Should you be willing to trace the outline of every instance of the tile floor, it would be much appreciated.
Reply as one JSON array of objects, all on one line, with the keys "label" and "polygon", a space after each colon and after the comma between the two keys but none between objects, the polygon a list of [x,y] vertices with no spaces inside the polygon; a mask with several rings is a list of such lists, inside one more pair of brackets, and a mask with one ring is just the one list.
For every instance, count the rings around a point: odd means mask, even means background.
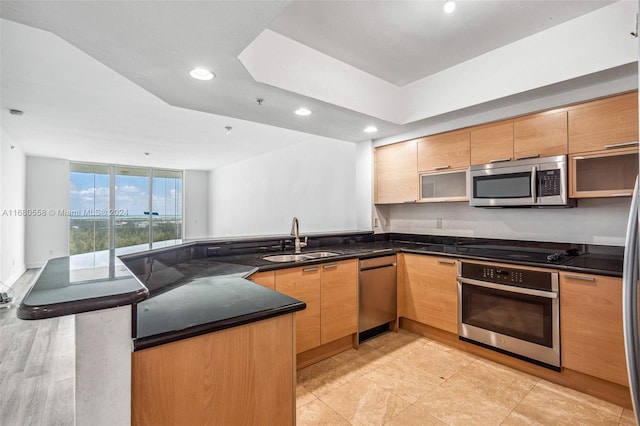
[{"label": "tile floor", "polygon": [[362,343],[358,350],[350,350],[298,371],[297,402],[297,426],[314,425],[391,425],[395,426],[436,425],[636,425],[631,411],[578,392],[480,358],[402,330],[398,333],[387,333]]}]

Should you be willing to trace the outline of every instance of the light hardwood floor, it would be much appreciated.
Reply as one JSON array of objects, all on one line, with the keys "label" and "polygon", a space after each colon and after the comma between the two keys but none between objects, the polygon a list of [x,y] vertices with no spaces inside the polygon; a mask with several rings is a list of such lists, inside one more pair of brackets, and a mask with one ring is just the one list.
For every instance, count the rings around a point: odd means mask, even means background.
[{"label": "light hardwood floor", "polygon": [[[53,319],[33,321],[24,321],[16,318],[16,307],[0,309],[0,425],[6,426],[47,425],[72,425],[74,404],[74,316]],[[15,301],[19,303],[38,271],[29,269],[14,285]]]},{"label": "light hardwood floor", "polygon": [[[298,371],[297,402],[297,425],[472,425],[634,425],[633,412],[600,400],[468,354],[402,330],[398,333],[387,333],[363,343],[358,350],[350,350]],[[17,319],[15,308],[0,310],[0,426],[51,425],[73,425],[74,339],[74,317],[35,321],[25,321]],[[38,271],[29,269],[16,284],[16,301],[20,301]]]}]

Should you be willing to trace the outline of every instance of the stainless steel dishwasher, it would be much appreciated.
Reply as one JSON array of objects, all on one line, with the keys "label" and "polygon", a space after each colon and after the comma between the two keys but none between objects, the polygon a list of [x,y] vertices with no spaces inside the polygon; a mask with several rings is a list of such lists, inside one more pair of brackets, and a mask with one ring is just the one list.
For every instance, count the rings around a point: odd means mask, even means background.
[{"label": "stainless steel dishwasher", "polygon": [[379,333],[388,329],[388,323],[396,320],[397,306],[396,256],[393,255],[360,260],[359,285],[359,322],[358,329],[361,340],[368,337],[367,332],[374,331],[380,328]]}]

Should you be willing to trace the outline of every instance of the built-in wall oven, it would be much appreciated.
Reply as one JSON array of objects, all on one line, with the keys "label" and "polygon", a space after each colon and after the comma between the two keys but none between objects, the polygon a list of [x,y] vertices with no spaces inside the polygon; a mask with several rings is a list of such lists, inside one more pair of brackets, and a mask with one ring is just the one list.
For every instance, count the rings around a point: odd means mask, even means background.
[{"label": "built-in wall oven", "polygon": [[479,344],[529,360],[557,370],[560,369],[559,304],[558,273],[520,268],[504,267],[490,264],[467,262],[459,262],[458,271],[458,330],[460,339]]}]

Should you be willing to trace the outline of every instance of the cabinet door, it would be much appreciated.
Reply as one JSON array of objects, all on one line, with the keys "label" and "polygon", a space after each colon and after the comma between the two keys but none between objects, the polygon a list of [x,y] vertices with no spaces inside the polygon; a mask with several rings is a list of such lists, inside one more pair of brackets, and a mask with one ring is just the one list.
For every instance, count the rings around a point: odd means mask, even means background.
[{"label": "cabinet door", "polygon": [[275,290],[275,271],[269,271],[267,272],[257,272],[251,275],[248,279],[253,282],[261,285],[272,290]]},{"label": "cabinet door", "polygon": [[440,134],[419,139],[417,148],[418,156],[418,171],[427,172],[454,169],[468,168],[470,163],[470,142],[469,129],[464,129]]},{"label": "cabinet door", "polygon": [[622,283],[620,278],[570,273],[560,273],[560,305],[562,365],[567,368],[623,385],[628,386],[625,355],[622,319]]},{"label": "cabinet door", "polygon": [[615,197],[632,197],[635,179],[638,174],[638,148],[599,151],[583,154],[570,154],[569,197],[574,198]]},{"label": "cabinet door", "polygon": [[514,122],[514,155],[515,159],[533,158],[550,156],[563,155],[567,155],[567,112],[563,110],[561,111],[553,111],[536,114],[519,119]]},{"label": "cabinet door", "polygon": [[457,261],[453,259],[420,255],[404,254],[404,316],[408,318],[436,328],[457,334]]},{"label": "cabinet door", "polygon": [[417,201],[418,191],[417,156],[417,140],[399,143],[378,148],[375,151],[375,203],[382,204],[413,202]]},{"label": "cabinet door", "polygon": [[322,269],[321,298],[321,345],[357,332],[357,260],[352,260],[323,264]]},{"label": "cabinet door", "polygon": [[445,202],[468,201],[468,167],[467,169],[448,172],[434,173],[424,174],[420,175],[420,202]]},{"label": "cabinet door", "polygon": [[569,137],[569,153],[577,153],[622,147],[626,144],[638,142],[638,96],[637,91],[623,95],[599,100],[575,106],[569,109],[568,115]]},{"label": "cabinet door", "polygon": [[513,121],[509,121],[472,128],[470,134],[470,159],[471,165],[476,165],[504,161],[508,161],[513,159]]},{"label": "cabinet door", "polygon": [[305,267],[293,268],[276,271],[276,291],[283,293],[306,303],[306,309],[296,312],[296,353],[302,352],[320,345],[320,289],[321,279],[320,266]]},{"label": "cabinet door", "polygon": [[131,378],[131,425],[232,425],[265,424],[265,419],[273,425],[291,425],[295,423],[295,362],[293,343],[293,313],[157,346],[132,353]]}]

